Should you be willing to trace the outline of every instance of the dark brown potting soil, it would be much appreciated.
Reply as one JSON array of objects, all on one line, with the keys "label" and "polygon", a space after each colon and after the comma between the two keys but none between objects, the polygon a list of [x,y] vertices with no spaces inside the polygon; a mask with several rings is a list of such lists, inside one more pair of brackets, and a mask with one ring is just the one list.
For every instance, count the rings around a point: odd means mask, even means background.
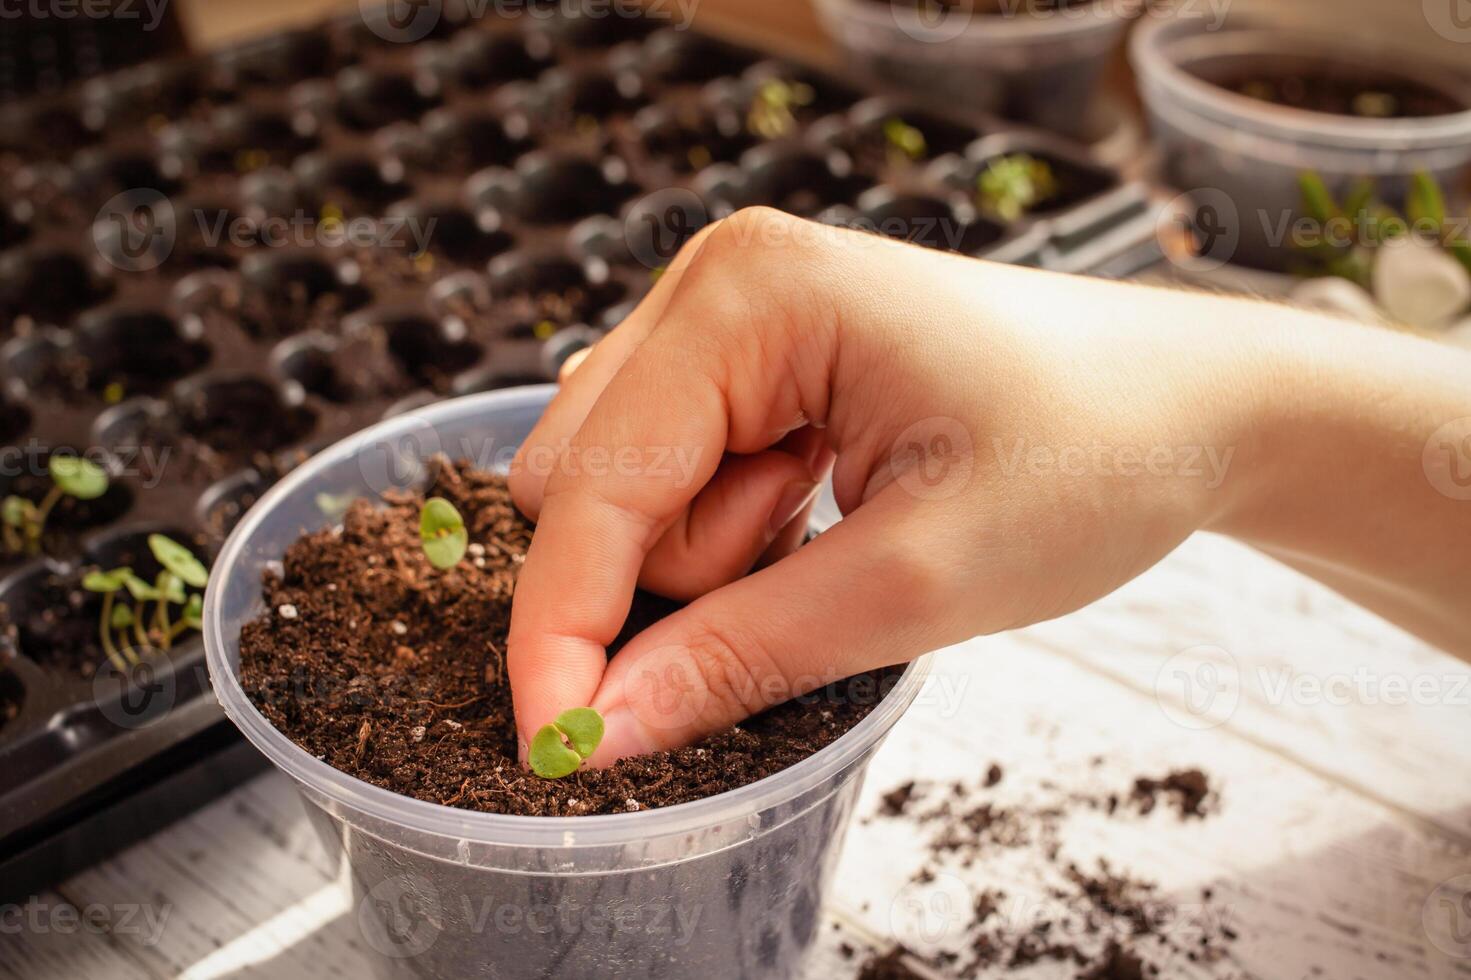
[{"label": "dark brown potting soil", "polygon": [[[307,534],[287,550],[280,574],[268,574],[264,584],[267,612],[241,630],[241,678],[245,691],[269,721],[301,747],[344,772],[400,794],[459,808],[523,815],[582,815],[627,812],[697,800],[741,787],[786,768],[829,744],[867,715],[898,673],[854,677],[771,710],[689,748],[622,761],[604,770],[585,769],[556,782],[539,778],[518,765],[512,705],[504,668],[505,640],[518,570],[531,540],[532,527],[514,508],[503,477],[442,461],[435,467],[430,494],[448,498],[464,516],[471,543],[469,555],[451,571],[436,570],[425,558],[417,535],[421,494],[391,494],[380,507],[361,499],[350,507],[341,529]],[[640,593],[621,640],[677,608],[670,602]]]},{"label": "dark brown potting soil", "polygon": [[1407,78],[1393,77],[1366,78],[1349,76],[1292,74],[1288,75],[1254,75],[1226,83],[1225,87],[1238,94],[1276,105],[1322,113],[1368,118],[1397,119],[1430,117],[1465,111],[1469,106],[1442,91]]}]

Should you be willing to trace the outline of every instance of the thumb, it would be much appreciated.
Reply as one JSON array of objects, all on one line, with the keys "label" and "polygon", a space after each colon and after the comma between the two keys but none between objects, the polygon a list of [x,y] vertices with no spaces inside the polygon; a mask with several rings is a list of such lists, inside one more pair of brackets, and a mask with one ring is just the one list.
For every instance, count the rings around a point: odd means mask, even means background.
[{"label": "thumb", "polygon": [[620,758],[683,746],[725,729],[762,710],[863,671],[907,662],[930,650],[964,638],[944,590],[944,578],[933,542],[925,546],[915,519],[914,501],[897,488],[890,488],[804,548],[768,567],[708,594],[636,636],[612,661],[591,704],[605,717],[605,738],[590,762],[604,766]]}]

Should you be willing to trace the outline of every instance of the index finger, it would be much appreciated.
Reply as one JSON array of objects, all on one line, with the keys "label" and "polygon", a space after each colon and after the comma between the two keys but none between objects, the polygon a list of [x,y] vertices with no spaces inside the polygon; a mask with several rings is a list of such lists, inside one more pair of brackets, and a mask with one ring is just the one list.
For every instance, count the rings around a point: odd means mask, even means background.
[{"label": "index finger", "polygon": [[[607,665],[606,648],[623,626],[646,555],[714,475],[725,450],[749,454],[774,444],[788,432],[824,415],[830,348],[810,311],[826,305],[805,294],[832,278],[799,266],[782,249],[749,244],[766,222],[797,222],[770,214],[731,218],[707,239],[699,262],[680,278],[659,323],[624,362],[599,395],[548,482],[536,531],[515,591],[507,662],[522,743],[563,710],[590,704]],[[814,404],[803,404],[804,389]]]}]

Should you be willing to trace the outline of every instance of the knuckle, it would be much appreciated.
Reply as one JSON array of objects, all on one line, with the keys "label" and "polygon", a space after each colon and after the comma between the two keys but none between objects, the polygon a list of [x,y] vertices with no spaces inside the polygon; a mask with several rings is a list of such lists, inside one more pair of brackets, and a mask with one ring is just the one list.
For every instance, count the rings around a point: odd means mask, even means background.
[{"label": "knuckle", "polygon": [[689,641],[690,655],[703,685],[709,693],[709,710],[720,714],[720,721],[727,724],[770,706],[764,693],[781,680],[781,673],[758,644],[729,630],[707,625]]}]

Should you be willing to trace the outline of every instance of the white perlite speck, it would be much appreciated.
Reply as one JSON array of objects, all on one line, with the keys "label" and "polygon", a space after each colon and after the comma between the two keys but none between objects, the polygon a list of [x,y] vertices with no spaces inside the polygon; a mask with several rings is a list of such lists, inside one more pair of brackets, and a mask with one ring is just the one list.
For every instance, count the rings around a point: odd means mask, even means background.
[{"label": "white perlite speck", "polygon": [[630,798],[625,801],[626,808],[630,811],[637,811],[641,809],[641,804],[635,799]]},{"label": "white perlite speck", "polygon": [[426,734],[426,730],[425,726],[420,725],[412,728],[410,733],[412,741],[416,743],[421,742],[424,738]]},{"label": "white perlite speck", "polygon": [[470,555],[477,557],[483,557],[486,553],[485,545],[478,543],[470,543],[467,549]]},{"label": "white perlite speck", "polygon": [[288,620],[294,620],[298,618],[299,613],[297,608],[294,604],[287,603],[278,607],[278,613],[281,618]]},{"label": "white perlite speck", "polygon": [[408,630],[407,625],[399,621],[393,621],[390,625],[391,631],[396,635],[402,636],[407,634]]}]

